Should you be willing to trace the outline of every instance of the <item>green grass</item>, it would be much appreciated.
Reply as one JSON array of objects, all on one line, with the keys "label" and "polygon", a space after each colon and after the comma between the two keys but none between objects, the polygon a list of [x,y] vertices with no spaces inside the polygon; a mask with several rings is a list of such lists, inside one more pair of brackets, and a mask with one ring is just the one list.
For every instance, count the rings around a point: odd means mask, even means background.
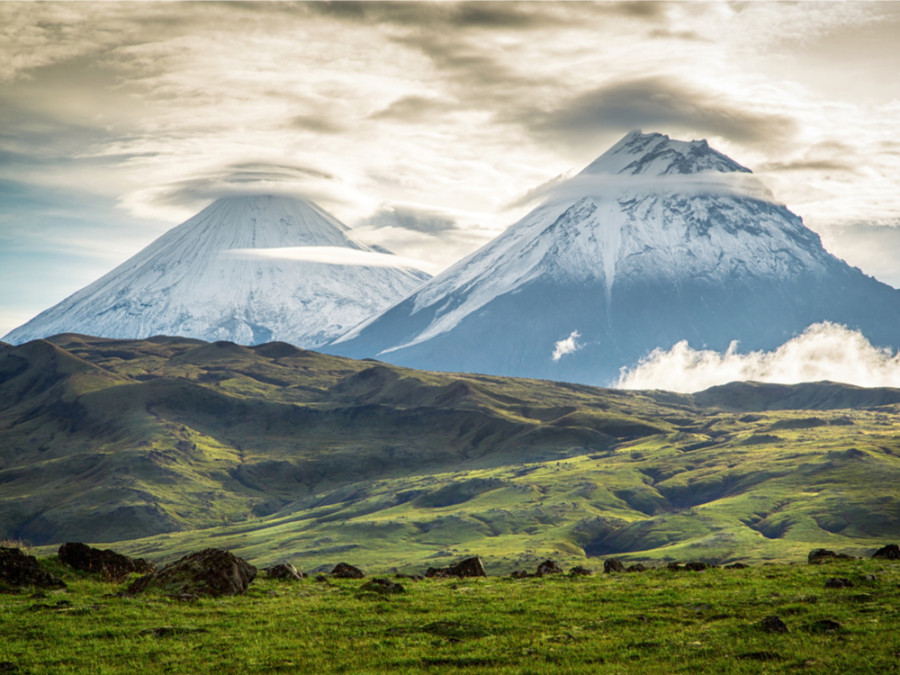
[{"label": "green grass", "polygon": [[[639,574],[564,577],[404,581],[405,594],[388,596],[362,591],[363,580],[280,582],[259,578],[245,596],[185,602],[154,594],[125,599],[110,596],[118,588],[60,568],[53,560],[44,564],[67,578],[69,589],[34,598],[29,591],[0,595],[0,659],[30,673],[71,673],[194,672],[198,673],[335,672],[623,673],[894,672],[900,650],[900,563],[862,559],[814,566],[804,564],[762,565],[743,570],[713,569],[702,572],[674,572],[658,569]],[[757,624],[769,615],[778,615],[789,627],[785,634],[763,632]],[[854,588],[825,589],[825,579],[836,576],[852,579]],[[815,626],[826,619],[842,625],[838,631],[820,632]]]}]

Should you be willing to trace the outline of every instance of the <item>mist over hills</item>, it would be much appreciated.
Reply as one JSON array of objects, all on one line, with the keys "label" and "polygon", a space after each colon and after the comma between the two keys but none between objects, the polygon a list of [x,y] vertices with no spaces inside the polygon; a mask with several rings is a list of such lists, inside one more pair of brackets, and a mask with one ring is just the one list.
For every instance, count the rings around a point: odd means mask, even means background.
[{"label": "mist over hills", "polygon": [[72,539],[115,543],[117,549],[154,557],[220,544],[261,561],[289,558],[317,566],[349,557],[374,567],[421,566],[432,556],[473,551],[507,567],[545,555],[573,561],[592,554],[661,559],[688,555],[716,560],[795,558],[817,545],[861,551],[900,534],[898,412],[900,389],[867,390],[826,383],[785,387],[738,384],[694,395],[608,390],[579,385],[500,377],[433,373],[324,355],[276,342],[252,347],[169,337],[130,341],[67,335],[0,348],[0,535],[48,545]]},{"label": "mist over hills", "polygon": [[116,338],[143,338],[161,334],[253,344],[281,339],[306,348],[321,345],[404,296],[429,277],[390,255],[353,240],[348,228],[315,204],[305,199],[276,196],[220,198],[188,221],[171,230],[101,278],[9,333],[4,339],[15,344],[67,331]]},{"label": "mist over hills", "polygon": [[632,366],[656,348],[666,349],[685,339],[692,347],[724,351],[734,339],[746,350],[774,349],[816,322],[828,321],[860,330],[875,346],[900,347],[900,291],[867,276],[827,252],[816,235],[785,207],[774,203],[768,191],[746,169],[701,141],[682,142],[663,135],[632,132],[573,178],[551,189],[544,203],[487,245],[417,289],[410,296],[323,348],[332,353],[354,357],[373,357],[413,368],[533,377],[605,385],[615,381],[622,367]]}]

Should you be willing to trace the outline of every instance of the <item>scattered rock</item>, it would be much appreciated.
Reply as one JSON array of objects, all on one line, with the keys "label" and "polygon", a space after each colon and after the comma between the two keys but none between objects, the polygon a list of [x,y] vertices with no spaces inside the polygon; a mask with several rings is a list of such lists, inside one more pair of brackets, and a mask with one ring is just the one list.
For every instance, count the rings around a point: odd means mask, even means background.
[{"label": "scattered rock", "polygon": [[809,564],[818,564],[835,560],[844,559],[853,559],[853,557],[847,554],[839,553],[822,548],[818,548],[811,551],[808,555],[808,560]]},{"label": "scattered rock", "polygon": [[537,577],[549,574],[562,574],[564,569],[555,561],[548,559],[538,565],[536,572]]},{"label": "scattered rock", "polygon": [[896,544],[888,544],[876,551],[871,557],[874,558],[896,560],[900,559],[900,547]]},{"label": "scattered rock", "polygon": [[731,563],[724,566],[725,569],[748,569],[749,565],[739,562],[734,562],[736,563]]},{"label": "scattered rock", "polygon": [[363,571],[356,567],[347,563],[341,562],[336,565],[331,572],[331,576],[336,578],[357,579],[364,578],[365,575]]},{"label": "scattered rock", "polygon": [[575,566],[570,570],[569,574],[572,576],[589,576],[593,574],[592,570],[589,569],[582,566]]},{"label": "scattered rock", "polygon": [[11,586],[33,586],[46,588],[59,587],[66,587],[65,582],[43,570],[34,556],[27,555],[17,548],[0,547],[0,580]]},{"label": "scattered rock", "polygon": [[640,563],[636,563],[627,567],[625,571],[629,573],[642,572],[647,571],[649,568],[644,565]]},{"label": "scattered rock", "polygon": [[187,555],[175,562],[168,564],[158,571],[135,580],[126,590],[126,594],[133,595],[149,589],[157,589],[177,596],[189,595],[193,596],[202,595],[216,597],[224,595],[234,595],[243,594],[257,574],[256,567],[222,549],[211,548]]},{"label": "scattered rock", "polygon": [[479,556],[475,556],[464,559],[445,568],[428,568],[425,575],[426,577],[435,578],[458,577],[483,577],[487,576],[482,562]]},{"label": "scattered rock", "polygon": [[417,574],[411,574],[397,573],[394,578],[402,579],[406,579],[412,581],[420,581],[424,580],[424,576]]},{"label": "scattered rock", "polygon": [[292,581],[305,579],[306,575],[303,573],[298,571],[292,564],[286,563],[280,563],[266,568],[266,573],[269,578]]},{"label": "scattered rock", "polygon": [[625,572],[625,566],[619,559],[615,558],[611,558],[604,561],[604,573],[620,573]]},{"label": "scattered rock", "polygon": [[329,583],[329,578],[325,575],[320,573],[316,575],[314,581],[322,583]]},{"label": "scattered rock", "polygon": [[850,588],[854,586],[853,582],[846,578],[829,578],[825,583],[825,588],[837,589],[842,588]]},{"label": "scattered rock", "polygon": [[534,577],[534,575],[530,573],[525,570],[518,570],[511,572],[510,577],[517,579],[530,578]]},{"label": "scattered rock", "polygon": [[373,592],[386,595],[391,594],[400,594],[406,592],[402,584],[390,581],[391,580],[380,578],[373,578],[359,587],[361,591]]},{"label": "scattered rock", "polygon": [[700,561],[693,561],[685,564],[683,569],[690,571],[703,571],[708,569],[712,566],[707,563]]},{"label": "scattered rock", "polygon": [[788,626],[776,615],[771,615],[764,618],[763,620],[759,622],[758,627],[765,632],[774,633],[788,633]]},{"label": "scattered rock", "polygon": [[674,571],[678,572],[686,570],[685,564],[680,562],[671,562],[667,564],[666,568],[671,571]]},{"label": "scattered rock", "polygon": [[94,548],[79,542],[69,542],[61,545],[58,550],[58,557],[63,563],[76,570],[97,574],[104,580],[116,582],[124,581],[131,573],[144,574],[149,574],[156,571],[156,566],[144,559],[134,559],[108,549],[104,550]]}]

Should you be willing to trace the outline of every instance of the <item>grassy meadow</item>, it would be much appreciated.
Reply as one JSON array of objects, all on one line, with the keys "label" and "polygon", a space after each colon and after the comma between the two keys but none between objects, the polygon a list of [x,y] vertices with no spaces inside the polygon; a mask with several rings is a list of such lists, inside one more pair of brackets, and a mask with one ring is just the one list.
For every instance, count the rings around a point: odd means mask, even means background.
[{"label": "grassy meadow", "polygon": [[[53,557],[42,564],[68,582],[67,591],[0,593],[0,672],[37,673],[303,673],[454,672],[503,673],[762,673],[895,673],[900,653],[900,562],[865,559],[825,563],[765,564],[743,569],[716,568],[698,572],[676,572],[661,568],[630,574],[558,575],[520,579],[496,576],[474,579],[398,579],[406,591],[392,595],[365,590],[366,579],[284,582],[258,577],[243,596],[184,601],[149,593],[130,598],[113,596],[121,587],[66,569]],[[760,623],[772,615],[784,621],[787,632],[767,632]],[[849,578],[852,588],[825,588],[827,578]]]}]

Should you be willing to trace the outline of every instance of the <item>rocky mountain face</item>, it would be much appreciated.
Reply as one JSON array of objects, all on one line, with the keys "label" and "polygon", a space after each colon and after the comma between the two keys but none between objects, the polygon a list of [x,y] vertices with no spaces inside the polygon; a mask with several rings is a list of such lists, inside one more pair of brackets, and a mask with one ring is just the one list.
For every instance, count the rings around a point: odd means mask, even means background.
[{"label": "rocky mountain face", "polygon": [[14,344],[65,332],[120,338],[142,338],[162,334],[252,344],[281,340],[306,348],[321,345],[408,294],[429,277],[425,273],[399,264],[391,266],[389,257],[353,240],[348,228],[312,202],[288,197],[254,196],[219,199],[188,221],[171,230],[106,275],[8,334],[4,339]]},{"label": "rocky mountain face", "polygon": [[900,346],[900,292],[864,274],[825,251],[818,236],[784,205],[777,204],[749,170],[700,141],[681,142],[660,134],[632,132],[580,173],[556,187],[542,204],[484,247],[425,284],[407,298],[324,347],[337,355],[375,358],[414,368],[535,377],[603,385],[615,380],[622,367],[631,366],[656,347],[667,348],[685,338],[693,347],[725,350],[734,339],[745,349],[772,349],[816,322],[827,320],[859,329],[876,345]]}]

